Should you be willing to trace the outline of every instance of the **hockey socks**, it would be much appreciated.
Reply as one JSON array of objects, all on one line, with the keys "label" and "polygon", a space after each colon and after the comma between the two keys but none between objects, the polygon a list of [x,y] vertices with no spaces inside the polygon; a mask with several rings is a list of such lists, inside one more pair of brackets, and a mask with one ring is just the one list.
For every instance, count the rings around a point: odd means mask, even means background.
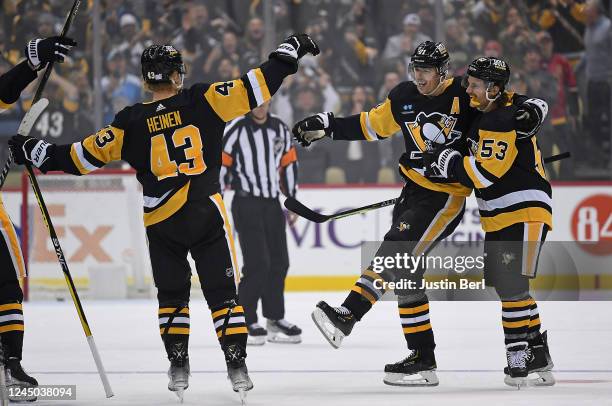
[{"label": "hockey socks", "polygon": [[416,302],[405,304],[399,304],[398,309],[404,335],[409,348],[413,349],[420,348],[435,348],[434,337],[429,314],[429,303],[427,297]]},{"label": "hockey socks", "polygon": [[362,274],[352,288],[351,291],[343,303],[342,306],[346,307],[354,316],[359,321],[385,293],[385,289],[382,288],[383,279],[380,275],[368,268]]}]

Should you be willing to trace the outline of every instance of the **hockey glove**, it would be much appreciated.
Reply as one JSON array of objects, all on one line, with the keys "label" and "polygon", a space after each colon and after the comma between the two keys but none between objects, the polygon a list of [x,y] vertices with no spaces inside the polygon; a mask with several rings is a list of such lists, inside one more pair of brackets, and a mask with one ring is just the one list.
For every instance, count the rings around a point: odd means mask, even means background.
[{"label": "hockey glove", "polygon": [[520,105],[514,115],[516,132],[517,134],[517,139],[523,139],[532,137],[539,131],[548,113],[548,104],[543,100],[535,98],[530,98]]},{"label": "hockey glove", "polygon": [[329,112],[324,112],[306,118],[296,123],[292,130],[295,140],[304,147],[308,147],[311,143],[320,139],[325,136],[332,137],[331,123],[334,118],[333,113]]},{"label": "hockey glove", "polygon": [[30,67],[34,70],[41,70],[50,62],[64,62],[66,56],[72,47],[78,45],[72,38],[55,36],[43,39],[34,39],[28,42],[25,48],[25,53]]},{"label": "hockey glove", "polygon": [[50,153],[55,146],[55,145],[31,136],[13,135],[8,142],[11,153],[16,163],[22,165],[29,163],[45,173],[49,170]]},{"label": "hockey glove", "polygon": [[283,43],[280,44],[276,50],[271,53],[269,57],[275,57],[293,65],[297,71],[298,60],[308,53],[312,54],[314,56],[318,55],[320,52],[318,45],[314,42],[310,36],[306,34],[294,34],[285,39]]},{"label": "hockey glove", "polygon": [[461,153],[451,148],[442,148],[444,147],[429,151],[423,153],[423,159],[425,175],[428,178],[438,178],[451,179],[454,177],[451,169],[454,164],[455,160],[461,158]]}]

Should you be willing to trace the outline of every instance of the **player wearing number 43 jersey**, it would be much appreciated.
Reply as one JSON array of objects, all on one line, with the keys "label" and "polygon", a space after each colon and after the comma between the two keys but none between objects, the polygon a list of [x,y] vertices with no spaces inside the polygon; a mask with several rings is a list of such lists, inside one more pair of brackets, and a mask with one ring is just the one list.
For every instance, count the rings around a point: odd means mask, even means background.
[{"label": "player wearing number 43 jersey", "polygon": [[297,71],[298,59],[307,53],[318,54],[318,47],[306,34],[289,36],[270,56],[269,60],[236,80],[210,84],[197,84],[187,89],[182,89],[184,70],[181,54],[172,46],[153,45],[144,50],[141,61],[143,78],[148,89],[153,92],[153,102],[136,104],[119,111],[111,125],[77,143],[69,145],[53,145],[34,138],[12,137],[10,144],[17,163],[29,161],[43,171],[60,170],[77,175],[87,174],[112,161],[125,160],[135,169],[144,194],[144,218],[155,284],[158,290],[160,332],[171,364],[169,389],[181,397],[188,384],[189,369],[188,342],[190,328],[189,301],[191,271],[187,261],[188,251],[195,261],[203,292],[212,314],[217,336],[225,355],[228,371],[234,390],[242,394],[253,387],[245,366],[247,330],[243,310],[239,303],[236,288],[239,278],[233,239],[227,213],[220,193],[219,176],[225,123],[246,113],[269,100],[278,89],[285,77]]}]

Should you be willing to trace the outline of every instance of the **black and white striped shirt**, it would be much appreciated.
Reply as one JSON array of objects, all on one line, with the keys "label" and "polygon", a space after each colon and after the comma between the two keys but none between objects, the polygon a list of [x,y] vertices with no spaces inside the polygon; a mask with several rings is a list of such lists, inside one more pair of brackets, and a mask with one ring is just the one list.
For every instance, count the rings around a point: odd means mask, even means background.
[{"label": "black and white striped shirt", "polygon": [[297,154],[292,142],[290,130],[277,116],[269,114],[267,121],[263,124],[258,124],[248,115],[235,119],[226,125],[223,142],[221,178],[221,187],[223,191],[228,177],[231,189],[250,196],[268,198],[277,198],[280,191],[287,196],[294,196],[297,188]]}]

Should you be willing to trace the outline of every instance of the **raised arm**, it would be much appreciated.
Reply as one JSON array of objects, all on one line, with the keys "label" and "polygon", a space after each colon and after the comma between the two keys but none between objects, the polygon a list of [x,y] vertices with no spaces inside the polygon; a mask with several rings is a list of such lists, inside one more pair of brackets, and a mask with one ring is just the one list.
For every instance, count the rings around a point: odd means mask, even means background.
[{"label": "raised arm", "polygon": [[284,78],[296,72],[299,59],[308,53],[316,56],[319,52],[319,48],[307,34],[299,34],[288,37],[275,51],[270,54],[269,59],[257,68],[252,69],[240,78],[231,81],[214,83],[208,87],[204,94],[205,99],[219,117],[226,122],[244,115],[269,100],[274,93],[278,90]]}]

